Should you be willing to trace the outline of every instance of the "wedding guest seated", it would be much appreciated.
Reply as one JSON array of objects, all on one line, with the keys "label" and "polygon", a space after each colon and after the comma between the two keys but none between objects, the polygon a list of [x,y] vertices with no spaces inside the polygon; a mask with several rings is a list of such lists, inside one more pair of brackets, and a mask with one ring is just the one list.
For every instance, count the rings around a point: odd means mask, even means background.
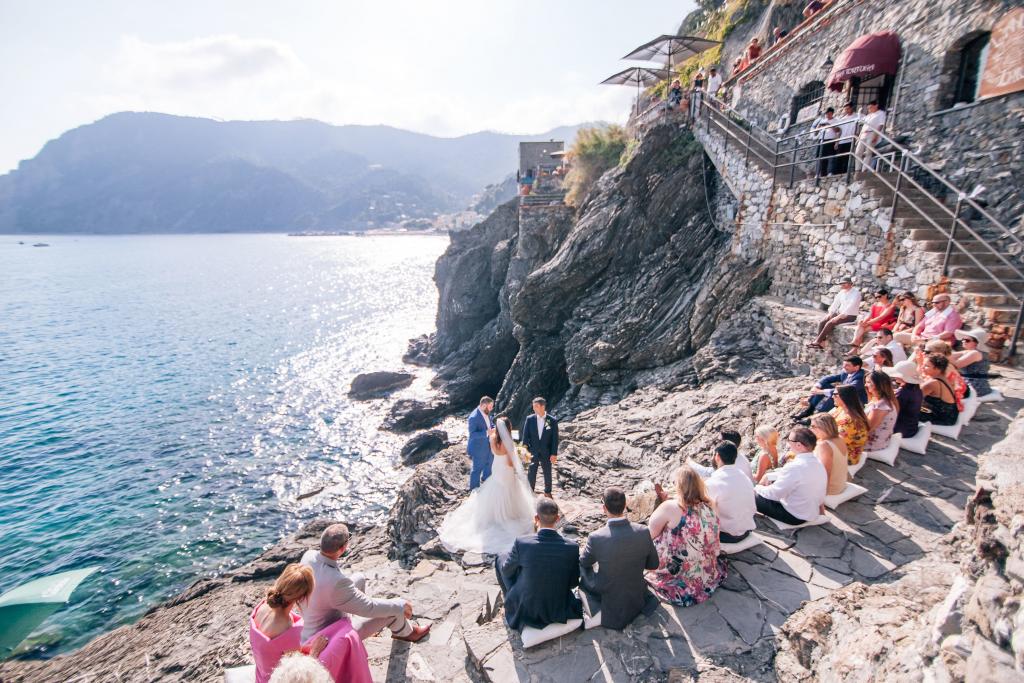
[{"label": "wedding guest seated", "polygon": [[840,386],[837,390],[835,398],[836,405],[830,413],[835,419],[839,427],[839,434],[847,445],[848,465],[857,465],[860,461],[869,433],[869,424],[860,395],[855,388],[848,386]]},{"label": "wedding guest seated", "polygon": [[920,413],[923,402],[923,395],[920,387],[921,379],[914,361],[907,360],[896,364],[893,368],[886,368],[885,371],[898,386],[895,393],[898,405],[897,419],[894,428],[894,432],[899,433],[905,438],[912,438],[918,433]]},{"label": "wedding guest seated", "polygon": [[894,339],[892,331],[883,327],[876,334],[874,338],[863,347],[863,353],[871,355],[874,363],[873,355],[879,349],[884,349],[888,351],[890,355],[890,366],[907,358],[905,349],[903,345]]},{"label": "wedding guest seated", "polygon": [[811,428],[817,439],[814,454],[823,465],[828,476],[827,481],[826,495],[838,495],[844,491],[848,478],[848,455],[845,443],[839,435],[839,428],[834,418],[829,414],[817,414],[811,418]]},{"label": "wedding guest seated", "polygon": [[805,20],[812,17],[823,9],[827,3],[822,0],[812,0],[804,7],[803,14]]},{"label": "wedding guest seated", "polygon": [[765,473],[779,466],[779,459],[778,446],[779,434],[776,429],[768,426],[762,426],[755,429],[754,436],[759,449],[754,459],[752,466],[754,473],[753,479],[754,483],[760,482]]},{"label": "wedding guest seated", "polygon": [[897,319],[892,329],[894,336],[900,333],[907,333],[906,340],[900,343],[904,344],[909,344],[914,328],[923,320],[925,313],[925,309],[918,303],[916,295],[910,291],[906,291],[897,297],[898,311]]},{"label": "wedding guest seated", "polygon": [[890,349],[883,347],[875,347],[872,351],[870,358],[865,363],[865,369],[869,372],[874,370],[894,366],[893,355]]},{"label": "wedding guest seated", "polygon": [[539,498],[535,508],[535,524],[538,529],[537,533],[517,538],[510,552],[498,558],[496,562],[497,578],[505,597],[505,620],[509,627],[518,630],[526,626],[541,629],[550,624],[564,623],[582,616],[581,603],[572,591],[580,581],[580,558],[578,545],[564,538],[555,528],[560,518],[559,506],[551,498]]},{"label": "wedding guest seated", "polygon": [[853,283],[851,277],[844,277],[839,280],[840,289],[835,295],[825,317],[819,322],[817,335],[815,339],[806,345],[810,348],[823,349],[826,341],[830,336],[835,327],[842,324],[855,321],[858,315],[861,302],[861,293],[853,287]]},{"label": "wedding guest seated", "polygon": [[888,447],[898,418],[899,405],[891,379],[888,374],[880,370],[874,370],[867,376],[866,387],[869,399],[866,411],[869,430],[868,438],[863,450],[872,451],[880,451]]},{"label": "wedding guest seated", "polygon": [[414,609],[406,599],[375,599],[366,595],[366,578],[360,574],[346,575],[338,563],[348,548],[351,533],[345,524],[332,524],[322,532],[319,550],[310,549],[303,556],[301,562],[312,569],[315,577],[315,587],[308,600],[300,606],[304,620],[303,641],[307,641],[319,632],[342,620],[348,620],[352,615],[351,625],[362,641],[387,627],[391,630],[393,640],[417,642],[428,634],[431,625],[419,626],[410,621]]},{"label": "wedding guest seated", "polygon": [[755,501],[758,512],[787,524],[798,525],[817,518],[824,503],[828,481],[828,472],[813,452],[817,445],[817,437],[809,428],[795,427],[789,432],[788,445],[796,456],[786,462],[773,483],[755,486]]},{"label": "wedding guest seated", "polygon": [[304,656],[300,653],[294,653],[284,656],[270,678],[268,683],[334,683],[344,681],[348,683],[348,679],[336,679],[317,661],[311,657]]},{"label": "wedding guest seated", "polygon": [[949,362],[943,355],[933,354],[925,357],[923,364],[923,372],[925,380],[921,387],[923,398],[923,403],[920,414],[920,420],[930,422],[937,425],[950,426],[955,424],[959,416],[959,412],[954,391],[945,378],[948,368]]},{"label": "wedding guest seated", "polygon": [[896,302],[891,300],[887,289],[881,288],[874,293],[875,301],[871,306],[869,312],[861,317],[857,324],[857,329],[851,344],[851,353],[856,353],[863,341],[864,337],[869,330],[876,333],[883,329],[890,329],[895,325],[897,316]]},{"label": "wedding guest seated", "polygon": [[[741,440],[741,436],[737,430],[720,430],[719,435],[721,440],[730,442],[736,447],[738,454],[740,448]],[[747,458],[741,455],[737,461],[737,467],[753,482],[755,481],[753,475],[751,464]],[[702,477],[706,477],[702,472]]]},{"label": "wedding guest seated", "polygon": [[941,340],[933,339],[924,344],[923,350],[920,346],[915,352],[915,358],[918,362],[919,370],[923,371],[924,359],[929,355],[937,354],[946,358],[948,362],[945,379],[953,389],[956,400],[958,411],[964,411],[963,400],[969,393],[969,386],[952,361],[952,349],[951,345]]},{"label": "wedding guest seated", "polygon": [[660,599],[675,605],[686,606],[706,601],[726,576],[725,565],[719,559],[720,546],[718,518],[699,473],[685,465],[675,471],[675,495],[661,504],[651,517],[649,524],[650,533],[658,552],[660,566],[649,574],[648,581]]},{"label": "wedding guest seated", "polygon": [[904,345],[915,345],[935,338],[947,341],[953,341],[955,331],[962,326],[962,320],[956,308],[952,306],[950,296],[944,292],[933,297],[931,308],[914,328],[911,333],[901,332],[894,336]]},{"label": "wedding guest seated", "polygon": [[989,335],[983,328],[976,328],[967,331],[959,330],[955,331],[956,338],[962,340],[963,350],[952,353],[951,360],[963,378],[971,388],[976,396],[986,396],[994,391],[989,382],[990,372],[990,364],[987,356],[991,349],[986,344]]},{"label": "wedding guest seated", "polygon": [[736,446],[731,441],[722,441],[715,447],[713,458],[716,470],[704,482],[708,495],[718,515],[719,523],[719,541],[725,543],[736,543],[746,538],[755,527],[754,516],[756,512],[753,484],[750,478],[738,465],[739,454]]},{"label": "wedding guest seated", "polygon": [[815,412],[826,412],[834,408],[834,398],[835,388],[841,386],[852,386],[866,401],[866,393],[864,387],[864,372],[862,359],[858,356],[849,356],[843,360],[842,372],[819,379],[812,390],[810,397],[806,399],[806,408],[800,412],[792,416],[794,420],[803,420]]},{"label": "wedding guest seated", "polygon": [[[300,564],[294,563],[287,565],[272,587],[267,590],[265,598],[252,611],[249,621],[249,638],[256,669],[255,683],[266,683],[286,652],[301,650],[302,618],[292,610],[299,601],[304,601],[312,594],[314,587],[314,577],[311,569]],[[327,639],[322,637],[309,644],[304,653],[318,656],[327,643]]]},{"label": "wedding guest seated", "polygon": [[580,583],[582,596],[591,616],[601,613],[601,626],[618,630],[623,629],[641,613],[649,615],[657,608],[657,598],[651,593],[645,580],[644,571],[659,567],[658,555],[647,526],[630,522],[625,516],[626,496],[621,488],[611,487],[605,490],[603,497],[603,509],[608,518],[606,525],[589,535],[580,559],[581,573]]}]

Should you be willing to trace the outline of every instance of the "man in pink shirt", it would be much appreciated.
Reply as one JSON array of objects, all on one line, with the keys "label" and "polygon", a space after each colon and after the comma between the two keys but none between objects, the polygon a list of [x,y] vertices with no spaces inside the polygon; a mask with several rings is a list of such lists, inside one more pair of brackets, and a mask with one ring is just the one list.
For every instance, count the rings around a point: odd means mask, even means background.
[{"label": "man in pink shirt", "polygon": [[954,339],[954,332],[962,326],[962,320],[956,308],[951,305],[951,300],[948,294],[942,293],[935,296],[932,300],[932,309],[927,312],[922,320],[913,330],[913,344],[934,339],[939,339],[950,342]]}]

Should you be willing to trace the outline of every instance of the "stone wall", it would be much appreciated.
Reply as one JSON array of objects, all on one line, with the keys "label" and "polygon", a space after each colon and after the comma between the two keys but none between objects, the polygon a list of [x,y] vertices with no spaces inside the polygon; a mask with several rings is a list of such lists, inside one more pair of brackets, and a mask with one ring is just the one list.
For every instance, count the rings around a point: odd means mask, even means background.
[{"label": "stone wall", "polygon": [[[960,50],[966,38],[991,30],[1001,16],[1020,3],[1009,0],[904,0],[900,2],[877,2],[873,0],[837,0],[834,12],[778,49],[767,52],[760,62],[735,80],[740,95],[735,107],[750,120],[765,128],[790,110],[793,96],[807,83],[824,80],[822,64],[826,56],[836,60],[848,44],[861,35],[881,31],[897,31],[904,54],[893,100],[890,104],[889,129],[910,136],[909,147],[967,192],[980,183],[988,189],[982,197],[988,200],[996,217],[1019,230],[1024,201],[1020,188],[1024,177],[1024,92],[992,98],[954,109],[948,109]],[[827,91],[822,107],[839,106],[848,95]]]}]

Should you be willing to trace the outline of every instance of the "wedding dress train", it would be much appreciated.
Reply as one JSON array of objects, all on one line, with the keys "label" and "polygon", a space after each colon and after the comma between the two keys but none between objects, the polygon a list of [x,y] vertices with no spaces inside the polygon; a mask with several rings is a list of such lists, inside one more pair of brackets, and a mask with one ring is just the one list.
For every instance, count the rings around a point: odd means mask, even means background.
[{"label": "wedding dress train", "polygon": [[[533,532],[534,498],[506,424],[499,420],[497,426],[499,444],[492,443],[492,450],[501,451],[495,454],[491,476],[473,492],[465,502],[446,516],[438,532],[443,545],[450,550],[497,554],[508,551],[517,537]],[[506,453],[510,454],[512,466],[507,463]]]}]

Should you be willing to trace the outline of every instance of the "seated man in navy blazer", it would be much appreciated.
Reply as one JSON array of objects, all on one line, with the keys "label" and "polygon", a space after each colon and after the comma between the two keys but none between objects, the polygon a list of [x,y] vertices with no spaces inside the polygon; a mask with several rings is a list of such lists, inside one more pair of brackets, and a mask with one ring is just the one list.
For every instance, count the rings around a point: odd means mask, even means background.
[{"label": "seated man in navy blazer", "polygon": [[806,418],[817,412],[827,412],[834,407],[833,393],[838,385],[850,385],[856,388],[863,404],[867,404],[867,400],[863,362],[859,356],[851,355],[844,359],[841,373],[823,377],[817,381],[807,402],[807,408],[792,416],[796,421]]},{"label": "seated man in navy blazer", "polygon": [[520,435],[520,439],[531,455],[531,460],[527,476],[532,490],[535,486],[538,467],[542,469],[544,478],[544,493],[546,497],[551,498],[552,490],[552,465],[557,461],[558,443],[558,422],[553,416],[546,414],[546,402],[544,398],[538,397],[532,400],[534,413],[525,419]]},{"label": "seated man in navy blazer", "polygon": [[519,537],[508,554],[498,558],[496,565],[498,581],[505,595],[505,619],[510,628],[519,630],[526,626],[541,628],[553,623],[562,623],[582,617],[582,605],[572,590],[579,584],[579,548],[577,544],[566,539],[554,528],[560,517],[558,506],[552,499],[541,498],[537,501],[535,520],[538,530],[536,534]]}]

